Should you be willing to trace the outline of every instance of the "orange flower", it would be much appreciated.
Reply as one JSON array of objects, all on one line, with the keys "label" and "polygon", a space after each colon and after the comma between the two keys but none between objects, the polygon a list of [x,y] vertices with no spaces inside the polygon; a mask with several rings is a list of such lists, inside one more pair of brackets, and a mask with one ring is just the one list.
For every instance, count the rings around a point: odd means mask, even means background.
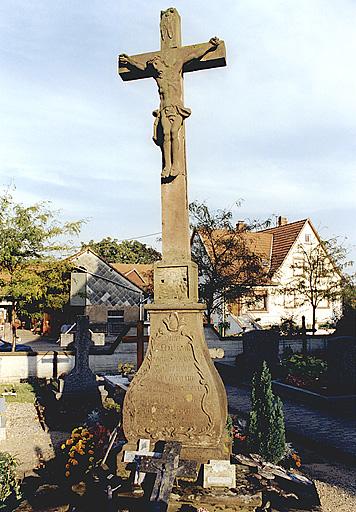
[{"label": "orange flower", "polygon": [[68,469],[70,468],[70,464],[68,463],[64,466]]},{"label": "orange flower", "polygon": [[78,461],[75,459],[73,459],[72,464],[74,465],[78,465]]},{"label": "orange flower", "polygon": [[94,451],[90,449],[89,451],[88,449],[88,454],[92,455],[93,453],[94,455]]},{"label": "orange flower", "polygon": [[66,445],[70,445],[73,444],[73,440],[71,439],[67,439],[66,441]]},{"label": "orange flower", "polygon": [[68,471],[67,472],[66,470],[65,475],[67,478],[70,476],[70,472]]}]

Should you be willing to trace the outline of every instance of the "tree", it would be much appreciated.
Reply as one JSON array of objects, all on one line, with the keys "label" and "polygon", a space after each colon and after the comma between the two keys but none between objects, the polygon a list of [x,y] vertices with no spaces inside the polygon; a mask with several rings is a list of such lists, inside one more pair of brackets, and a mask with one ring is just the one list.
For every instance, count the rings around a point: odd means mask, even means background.
[{"label": "tree", "polygon": [[336,238],[332,238],[324,241],[318,240],[313,244],[300,244],[298,247],[297,255],[290,267],[293,275],[291,277],[283,288],[284,294],[288,296],[294,297],[300,306],[306,304],[310,305],[312,312],[312,331],[315,332],[316,318],[316,310],[323,303],[332,303],[336,301],[341,300],[344,288],[349,279],[343,272],[346,267],[352,264],[352,262],[347,261],[347,250]]},{"label": "tree", "polygon": [[253,250],[253,238],[251,231],[256,227],[256,223],[251,224],[239,223],[235,228],[232,224],[232,212],[228,210],[211,211],[204,203],[192,202],[189,207],[192,227],[194,231],[192,247],[192,258],[198,265],[200,278],[199,283],[199,295],[205,301],[207,318],[210,324],[212,312],[221,310],[226,302],[232,302],[241,297],[249,297],[253,300],[253,287],[257,285],[263,285],[267,274],[267,266],[262,255]]},{"label": "tree", "polygon": [[109,263],[126,263],[149,264],[161,259],[161,254],[153,248],[136,240],[125,240],[120,242],[116,239],[107,237],[97,242],[91,240],[86,244],[82,244],[82,248],[91,248],[96,254],[104,259]]},{"label": "tree", "polygon": [[279,397],[275,397],[272,391],[271,378],[271,374],[265,361],[264,360],[261,370],[255,373],[252,382],[252,405],[249,419],[248,432],[248,445],[250,452],[260,454],[267,462],[278,463],[283,457],[286,450],[285,429],[282,403]]},{"label": "tree", "polygon": [[65,236],[78,235],[83,221],[69,222],[60,222],[59,217],[59,212],[52,209],[48,202],[41,202],[28,206],[15,202],[9,190],[0,195],[0,295],[13,301],[13,320],[16,315],[16,311],[30,316],[35,315],[35,304],[42,312],[45,308],[60,309],[69,296],[68,280],[63,279],[68,272],[68,263],[58,260],[73,250],[73,241],[64,242]]}]

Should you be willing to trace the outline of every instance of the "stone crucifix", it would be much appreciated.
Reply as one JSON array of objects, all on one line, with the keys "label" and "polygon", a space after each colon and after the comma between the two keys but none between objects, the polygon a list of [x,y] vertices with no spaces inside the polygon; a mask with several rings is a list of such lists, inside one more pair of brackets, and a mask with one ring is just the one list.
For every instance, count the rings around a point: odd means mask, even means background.
[{"label": "stone crucifix", "polygon": [[[148,439],[153,443],[158,441],[179,442],[182,446],[182,459],[203,462],[229,457],[229,443],[226,437],[227,399],[223,383],[212,362],[205,340],[203,326],[203,311],[206,307],[198,301],[198,268],[191,258],[185,144],[185,120],[191,113],[184,103],[183,90],[183,75],[187,72],[223,66],[226,64],[224,43],[214,36],[209,42],[188,46],[182,46],[180,17],[176,9],[170,8],[161,12],[160,28],[161,42],[161,51],[130,56],[123,54],[119,56],[119,75],[125,81],[152,77],[157,84],[160,98],[159,108],[155,111],[154,140],[162,149],[161,193],[162,215],[162,260],[154,264],[154,303],[145,307],[150,313],[150,337],[145,359],[126,392],[123,410],[123,428],[126,440],[125,451],[129,452],[135,449],[140,439]],[[214,111],[216,107],[211,106],[208,111]]]},{"label": "stone crucifix", "polygon": [[[181,23],[179,14],[174,7],[161,12],[160,28],[161,40],[161,51],[129,56],[123,53],[119,57],[119,74],[124,81],[151,77],[157,82],[160,100],[159,108],[152,113],[155,117],[153,135],[153,140],[162,149],[162,184],[172,185],[169,192],[162,191],[163,232],[162,236],[163,250],[163,257],[169,259],[169,252],[185,259],[190,259],[188,211],[187,210],[186,167],[184,121],[191,114],[191,110],[184,105],[183,74],[187,72],[217,67],[226,65],[225,56],[225,44],[216,37],[211,38],[209,42],[187,46],[181,46]],[[175,229],[175,241],[170,234],[172,221],[176,226],[179,218],[180,228]],[[171,213],[166,212],[170,203]],[[176,206],[171,207],[174,201]],[[175,180],[178,176],[183,178]]]},{"label": "stone crucifix", "polygon": [[[197,70],[224,64],[224,53],[223,44],[218,38],[214,37],[207,43],[182,47],[180,43],[181,39],[179,14],[174,7],[161,12],[161,51],[152,53],[138,55],[131,57],[125,54],[119,55],[119,74],[125,80],[149,77],[153,77],[157,83],[160,99],[160,108],[153,112],[155,119],[153,141],[162,148],[163,178],[174,177],[185,172],[179,157],[179,143],[178,136],[184,120],[191,114],[191,110],[184,106],[183,93],[183,71]],[[220,45],[218,55],[214,54]],[[187,66],[195,60],[194,66]],[[202,61],[203,57],[206,57],[203,65]]]}]

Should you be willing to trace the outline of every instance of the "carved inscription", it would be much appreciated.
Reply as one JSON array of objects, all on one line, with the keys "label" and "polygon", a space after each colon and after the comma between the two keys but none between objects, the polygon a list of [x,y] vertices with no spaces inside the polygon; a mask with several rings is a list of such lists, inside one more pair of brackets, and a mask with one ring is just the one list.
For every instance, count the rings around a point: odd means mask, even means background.
[{"label": "carved inscription", "polygon": [[[140,414],[145,416],[146,420],[145,425],[141,425],[136,434],[141,437],[149,435],[153,439],[166,439],[175,437],[181,439],[197,436],[208,439],[216,433],[212,418],[214,413],[209,412],[209,404],[210,387],[204,377],[202,365],[203,355],[196,351],[193,338],[189,333],[184,317],[175,312],[163,317],[159,329],[151,338],[147,356],[149,372],[142,369],[135,382],[145,392],[140,395]],[[135,422],[135,411],[132,417],[132,429]],[[130,406],[136,408],[132,399]]]}]

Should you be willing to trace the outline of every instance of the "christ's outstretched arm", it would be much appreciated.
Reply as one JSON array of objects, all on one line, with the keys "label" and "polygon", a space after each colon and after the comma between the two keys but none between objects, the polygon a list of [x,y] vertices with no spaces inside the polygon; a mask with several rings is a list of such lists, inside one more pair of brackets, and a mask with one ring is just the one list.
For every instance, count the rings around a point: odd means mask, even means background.
[{"label": "christ's outstretched arm", "polygon": [[119,64],[123,66],[130,66],[138,69],[142,71],[146,70],[147,63],[141,63],[136,61],[130,57],[126,54],[121,54],[119,57]]},{"label": "christ's outstretched arm", "polygon": [[191,51],[186,55],[184,60],[185,62],[186,63],[194,59],[200,59],[205,55],[210,52],[215,50],[219,45],[221,41],[218,37],[214,37],[209,40],[209,42],[203,45],[199,45],[199,47]]}]

